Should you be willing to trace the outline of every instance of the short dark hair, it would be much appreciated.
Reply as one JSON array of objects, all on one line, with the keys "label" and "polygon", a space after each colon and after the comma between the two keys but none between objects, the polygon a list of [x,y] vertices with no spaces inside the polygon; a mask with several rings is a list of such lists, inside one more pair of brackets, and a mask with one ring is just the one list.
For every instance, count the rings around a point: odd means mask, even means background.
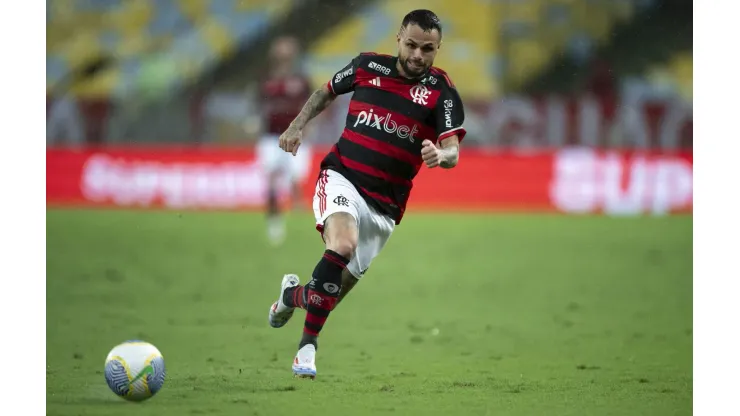
[{"label": "short dark hair", "polygon": [[436,29],[439,33],[441,38],[442,32],[442,27],[439,17],[433,12],[426,9],[418,9],[410,12],[405,16],[400,27],[405,28],[410,24],[414,24],[420,27],[423,31],[428,32]]}]

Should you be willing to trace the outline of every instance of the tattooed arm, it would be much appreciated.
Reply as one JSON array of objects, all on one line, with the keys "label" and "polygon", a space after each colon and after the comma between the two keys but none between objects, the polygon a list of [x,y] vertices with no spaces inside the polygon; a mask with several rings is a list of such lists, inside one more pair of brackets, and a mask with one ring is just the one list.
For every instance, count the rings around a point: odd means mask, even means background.
[{"label": "tattooed arm", "polygon": [[464,107],[461,99],[454,85],[447,75],[443,74],[444,82],[442,90],[436,106],[436,124],[437,128],[439,161],[438,166],[444,169],[449,169],[454,167],[458,164],[460,143],[466,135],[466,131],[463,127],[465,116]]},{"label": "tattooed arm", "polygon": [[441,160],[439,164],[440,167],[447,169],[455,167],[457,165],[459,157],[459,139],[457,135],[456,135],[443,139],[440,143],[440,148]]},{"label": "tattooed arm", "polygon": [[309,98],[299,114],[290,125],[290,128],[301,130],[307,125],[307,123],[318,115],[332,103],[336,97],[329,89],[327,85],[324,85],[315,91]]},{"label": "tattooed arm", "polygon": [[431,140],[424,140],[422,143],[422,148],[421,155],[424,162],[430,169],[438,166],[445,169],[449,169],[454,167],[457,165],[459,157],[459,139],[457,135],[452,135],[438,142],[439,148]]},{"label": "tattooed arm", "polygon": [[313,93],[307,101],[299,114],[291,123],[287,130],[280,136],[279,143],[279,147],[283,150],[291,153],[295,156],[301,143],[302,135],[302,130],[306,127],[307,123],[321,113],[337,97],[329,90],[328,86],[324,85]]}]

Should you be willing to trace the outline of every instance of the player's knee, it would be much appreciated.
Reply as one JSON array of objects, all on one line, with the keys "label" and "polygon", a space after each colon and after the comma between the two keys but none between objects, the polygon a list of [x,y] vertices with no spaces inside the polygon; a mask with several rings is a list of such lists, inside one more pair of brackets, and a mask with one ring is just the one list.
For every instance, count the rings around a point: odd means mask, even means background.
[{"label": "player's knee", "polygon": [[357,247],[357,237],[353,235],[342,235],[332,240],[330,244],[327,244],[327,249],[331,250],[339,254],[348,259],[350,259],[355,251]]},{"label": "player's knee", "polygon": [[328,218],[325,225],[325,239],[327,249],[331,250],[347,258],[351,258],[358,244],[358,233],[356,221],[352,215],[345,213],[335,213]]}]

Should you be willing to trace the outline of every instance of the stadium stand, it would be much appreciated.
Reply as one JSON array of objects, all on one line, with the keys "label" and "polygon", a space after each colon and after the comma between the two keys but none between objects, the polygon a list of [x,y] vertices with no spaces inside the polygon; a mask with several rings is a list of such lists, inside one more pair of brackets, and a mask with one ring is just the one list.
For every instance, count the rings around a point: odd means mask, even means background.
[{"label": "stadium stand", "polygon": [[[71,92],[79,97],[96,98],[145,92],[153,94],[170,91],[189,82],[217,63],[232,56],[239,46],[266,29],[275,18],[285,13],[297,3],[293,0],[47,0],[47,91],[98,64],[99,69],[73,83]],[[506,1],[480,0],[384,0],[364,5],[361,11],[336,26],[310,46],[307,66],[316,83],[325,82],[337,68],[341,68],[359,51],[395,53],[395,33],[401,16],[415,8],[430,8],[442,17],[445,28],[445,40],[436,64],[452,75],[463,97],[473,99],[489,99],[517,90],[541,71],[557,54],[592,47],[608,40],[608,35],[614,25],[632,16],[635,0],[528,0]]]},{"label": "stadium stand", "polygon": [[385,0],[367,6],[356,15],[340,24],[311,46],[307,60],[307,66],[316,84],[325,83],[337,69],[342,68],[360,51],[371,51],[396,55],[395,37],[401,18],[412,9],[424,8],[433,10],[441,16],[444,27],[443,45],[435,64],[449,73],[464,97],[490,97],[498,94],[496,70],[498,63],[498,34],[497,30],[499,15],[496,11],[500,6],[493,2],[478,0],[409,0],[399,1]]},{"label": "stadium stand", "polygon": [[307,63],[316,83],[325,82],[337,68],[344,66],[357,51],[371,51],[395,54],[395,34],[400,18],[414,8],[426,8],[435,11],[443,20],[445,36],[436,64],[451,74],[464,98],[487,99],[502,95],[505,90],[514,91],[539,72],[556,55],[569,48],[578,48],[581,44],[596,45],[607,40],[611,28],[619,22],[632,17],[634,0],[520,0],[514,1],[468,0],[449,1],[441,0],[416,0],[402,1],[384,0],[368,6],[354,17],[341,24],[313,45]]},{"label": "stadium stand", "polygon": [[104,44],[95,32],[101,31],[108,21],[109,13],[120,6],[120,2],[107,1],[93,2],[78,0],[61,1],[47,0],[47,32],[46,36],[47,76],[47,89],[52,88],[71,73],[80,69],[91,62],[103,52]]},{"label": "stadium stand", "polygon": [[648,69],[646,75],[646,79],[653,84],[655,88],[669,91],[674,93],[683,99],[690,102],[693,98],[693,56],[691,52],[680,52],[673,55],[669,61],[660,65],[656,65]]},{"label": "stadium stand", "polygon": [[507,65],[504,82],[508,90],[516,90],[538,73],[557,55],[569,50],[577,54],[581,50],[591,50],[607,41],[611,30],[616,24],[632,17],[634,10],[634,0],[520,0],[507,2],[502,6],[504,39],[503,57]]},{"label": "stadium stand", "polygon": [[296,3],[290,0],[94,0],[47,0],[47,90],[52,89],[66,78],[103,59],[110,59],[111,63],[83,80],[74,83],[71,92],[79,97],[92,98],[113,95],[120,96],[139,91],[167,91],[195,77],[210,65],[228,56],[236,50],[238,44],[246,41],[269,25],[272,20]]}]

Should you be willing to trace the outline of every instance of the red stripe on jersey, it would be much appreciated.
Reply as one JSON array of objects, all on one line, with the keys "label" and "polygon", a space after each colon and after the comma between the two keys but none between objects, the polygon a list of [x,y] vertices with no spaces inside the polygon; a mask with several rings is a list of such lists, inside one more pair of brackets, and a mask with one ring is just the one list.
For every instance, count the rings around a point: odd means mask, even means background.
[{"label": "red stripe on jersey", "polygon": [[[427,139],[435,142],[436,133],[435,129],[427,125],[399,113],[390,111],[382,107],[354,100],[351,100],[348,113],[355,116],[358,116],[360,112],[364,111],[369,113],[371,109],[374,114],[380,117],[386,117],[390,116],[393,122],[399,127],[403,125],[411,129],[416,125],[419,131],[413,136],[422,140]],[[385,118],[381,124],[385,123],[386,119]],[[371,125],[375,120],[371,120]]]},{"label": "red stripe on jersey", "polygon": [[439,135],[438,142],[440,142],[445,139],[452,136],[457,135],[460,142],[462,141],[466,134],[466,130],[462,127],[458,127],[445,132]]},{"label": "red stripe on jersey", "polygon": [[386,196],[373,192],[369,191],[366,189],[360,186],[360,190],[370,197],[382,203],[389,204],[396,204],[393,200]]},{"label": "red stripe on jersey", "polygon": [[332,81],[331,80],[326,84],[328,89],[331,94],[336,95],[336,93],[335,93],[332,85]]},{"label": "red stripe on jersey", "polygon": [[452,81],[448,74],[443,70],[441,69],[436,67],[432,67],[430,71],[432,74],[442,76],[444,77],[446,82],[449,87],[455,88],[455,86]]},{"label": "red stripe on jersey", "polygon": [[422,162],[421,155],[411,153],[403,149],[358,133],[345,128],[341,136],[352,142],[369,149],[393,158],[415,166],[420,165]]},{"label": "red stripe on jersey", "polygon": [[359,54],[361,55],[370,56],[379,56],[384,57],[393,58],[393,56],[387,54],[383,54],[374,52],[363,52]]},{"label": "red stripe on jersey", "polygon": [[368,175],[383,179],[390,182],[411,186],[411,182],[407,179],[393,175],[371,166],[369,166],[340,155],[340,160],[343,165],[348,168]]},{"label": "red stripe on jersey", "polygon": [[[430,109],[434,109],[437,101],[441,93],[441,91],[428,88],[421,84],[410,84],[398,78],[388,77],[383,77],[381,80],[381,87],[379,89],[394,93],[408,100],[424,106]],[[355,84],[361,86],[365,86],[364,84],[377,77],[377,73],[370,72],[362,68],[358,68],[356,72]],[[366,85],[371,87],[371,84]]]}]

